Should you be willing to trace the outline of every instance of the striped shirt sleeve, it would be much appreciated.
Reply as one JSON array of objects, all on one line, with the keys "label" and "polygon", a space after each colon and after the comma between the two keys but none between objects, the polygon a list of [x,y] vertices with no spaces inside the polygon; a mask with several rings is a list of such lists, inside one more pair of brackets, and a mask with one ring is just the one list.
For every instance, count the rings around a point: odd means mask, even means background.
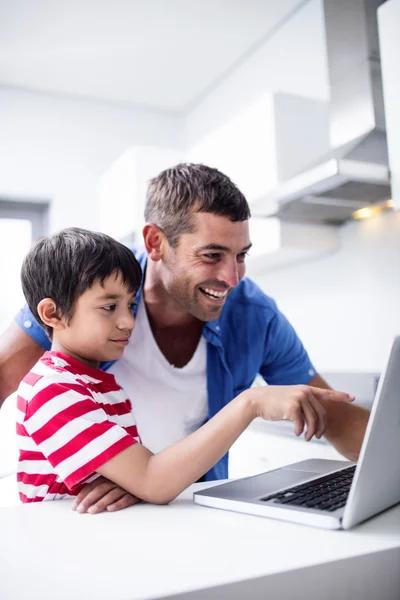
[{"label": "striped shirt sleeve", "polygon": [[[41,379],[33,388],[31,396],[26,406],[24,425],[27,432],[61,478],[70,490],[82,483],[95,473],[98,468],[137,440],[122,427],[111,421],[107,414],[94,399],[86,387],[77,382],[59,382],[56,377],[52,381]],[[42,381],[46,384],[41,386]]]}]

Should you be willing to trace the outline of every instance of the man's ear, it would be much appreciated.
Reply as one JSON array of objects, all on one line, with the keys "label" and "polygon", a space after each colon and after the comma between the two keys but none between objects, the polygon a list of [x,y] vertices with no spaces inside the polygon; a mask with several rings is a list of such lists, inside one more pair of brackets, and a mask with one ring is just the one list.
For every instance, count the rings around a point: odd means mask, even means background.
[{"label": "man's ear", "polygon": [[165,236],[161,230],[158,226],[152,223],[149,223],[144,226],[143,231],[143,236],[144,242],[149,258],[155,261],[158,261],[162,259],[164,254],[165,246],[167,243]]},{"label": "man's ear", "polygon": [[43,323],[50,327],[54,330],[64,329],[66,325],[64,319],[57,314],[56,304],[53,299],[49,298],[45,298],[40,301],[37,307],[38,314]]}]

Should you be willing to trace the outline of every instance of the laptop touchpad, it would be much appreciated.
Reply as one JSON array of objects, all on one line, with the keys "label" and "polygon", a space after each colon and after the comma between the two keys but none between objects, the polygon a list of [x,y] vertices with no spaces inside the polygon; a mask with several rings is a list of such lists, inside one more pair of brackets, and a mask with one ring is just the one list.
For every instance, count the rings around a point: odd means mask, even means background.
[{"label": "laptop touchpad", "polygon": [[310,472],[293,471],[284,469],[277,470],[252,477],[231,482],[203,490],[196,493],[215,497],[248,500],[267,495],[280,489],[298,484],[310,478],[311,476]]}]

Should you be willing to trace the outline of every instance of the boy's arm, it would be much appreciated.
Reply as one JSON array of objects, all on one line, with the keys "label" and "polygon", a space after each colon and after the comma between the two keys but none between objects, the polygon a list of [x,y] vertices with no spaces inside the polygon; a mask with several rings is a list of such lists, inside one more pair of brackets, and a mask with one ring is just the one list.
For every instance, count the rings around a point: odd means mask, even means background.
[{"label": "boy's arm", "polygon": [[17,323],[13,322],[4,333],[0,336],[0,407],[6,398],[17,389],[19,384],[28,372],[44,353],[44,348],[37,343],[26,333],[21,329]]},{"label": "boy's arm", "polygon": [[142,445],[136,444],[127,448],[98,468],[97,472],[143,500],[155,504],[165,504],[170,502],[212,467],[228,450],[253,419],[255,415],[251,400],[244,394],[236,398],[206,424],[186,438],[176,443],[157,454],[153,454]]},{"label": "boy's arm", "polygon": [[104,511],[111,512],[115,512],[130,507],[142,501],[113,482],[101,476],[92,482],[84,485],[84,486],[75,499],[72,505],[72,509],[75,510],[82,504],[85,508],[83,511],[79,509],[79,512],[88,512],[91,514],[96,514]]},{"label": "boy's arm", "polygon": [[139,444],[126,448],[97,469],[98,473],[111,480],[134,495],[150,503],[163,504],[171,501],[212,467],[229,449],[254,418],[259,416],[265,419],[276,420],[286,419],[294,422],[296,435],[300,435],[306,425],[305,439],[309,441],[314,434],[320,438],[324,432],[326,424],[325,412],[320,402],[322,400],[329,401],[350,402],[353,398],[348,395],[338,392],[305,386],[272,386],[247,390],[234,399],[202,427],[184,439],[155,455]]}]

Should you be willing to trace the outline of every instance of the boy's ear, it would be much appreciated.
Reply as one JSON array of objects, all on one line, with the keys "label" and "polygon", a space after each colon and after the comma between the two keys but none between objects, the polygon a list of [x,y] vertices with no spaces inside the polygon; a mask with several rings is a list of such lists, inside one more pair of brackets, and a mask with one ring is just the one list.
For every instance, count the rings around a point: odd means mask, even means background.
[{"label": "boy's ear", "polygon": [[164,234],[158,226],[152,223],[147,223],[143,229],[143,236],[144,242],[149,258],[155,261],[160,261],[163,257],[164,251],[167,241]]},{"label": "boy's ear", "polygon": [[53,299],[49,298],[44,298],[38,303],[37,309],[39,316],[43,323],[55,330],[65,329],[65,323],[64,319],[57,314],[56,304]]}]

